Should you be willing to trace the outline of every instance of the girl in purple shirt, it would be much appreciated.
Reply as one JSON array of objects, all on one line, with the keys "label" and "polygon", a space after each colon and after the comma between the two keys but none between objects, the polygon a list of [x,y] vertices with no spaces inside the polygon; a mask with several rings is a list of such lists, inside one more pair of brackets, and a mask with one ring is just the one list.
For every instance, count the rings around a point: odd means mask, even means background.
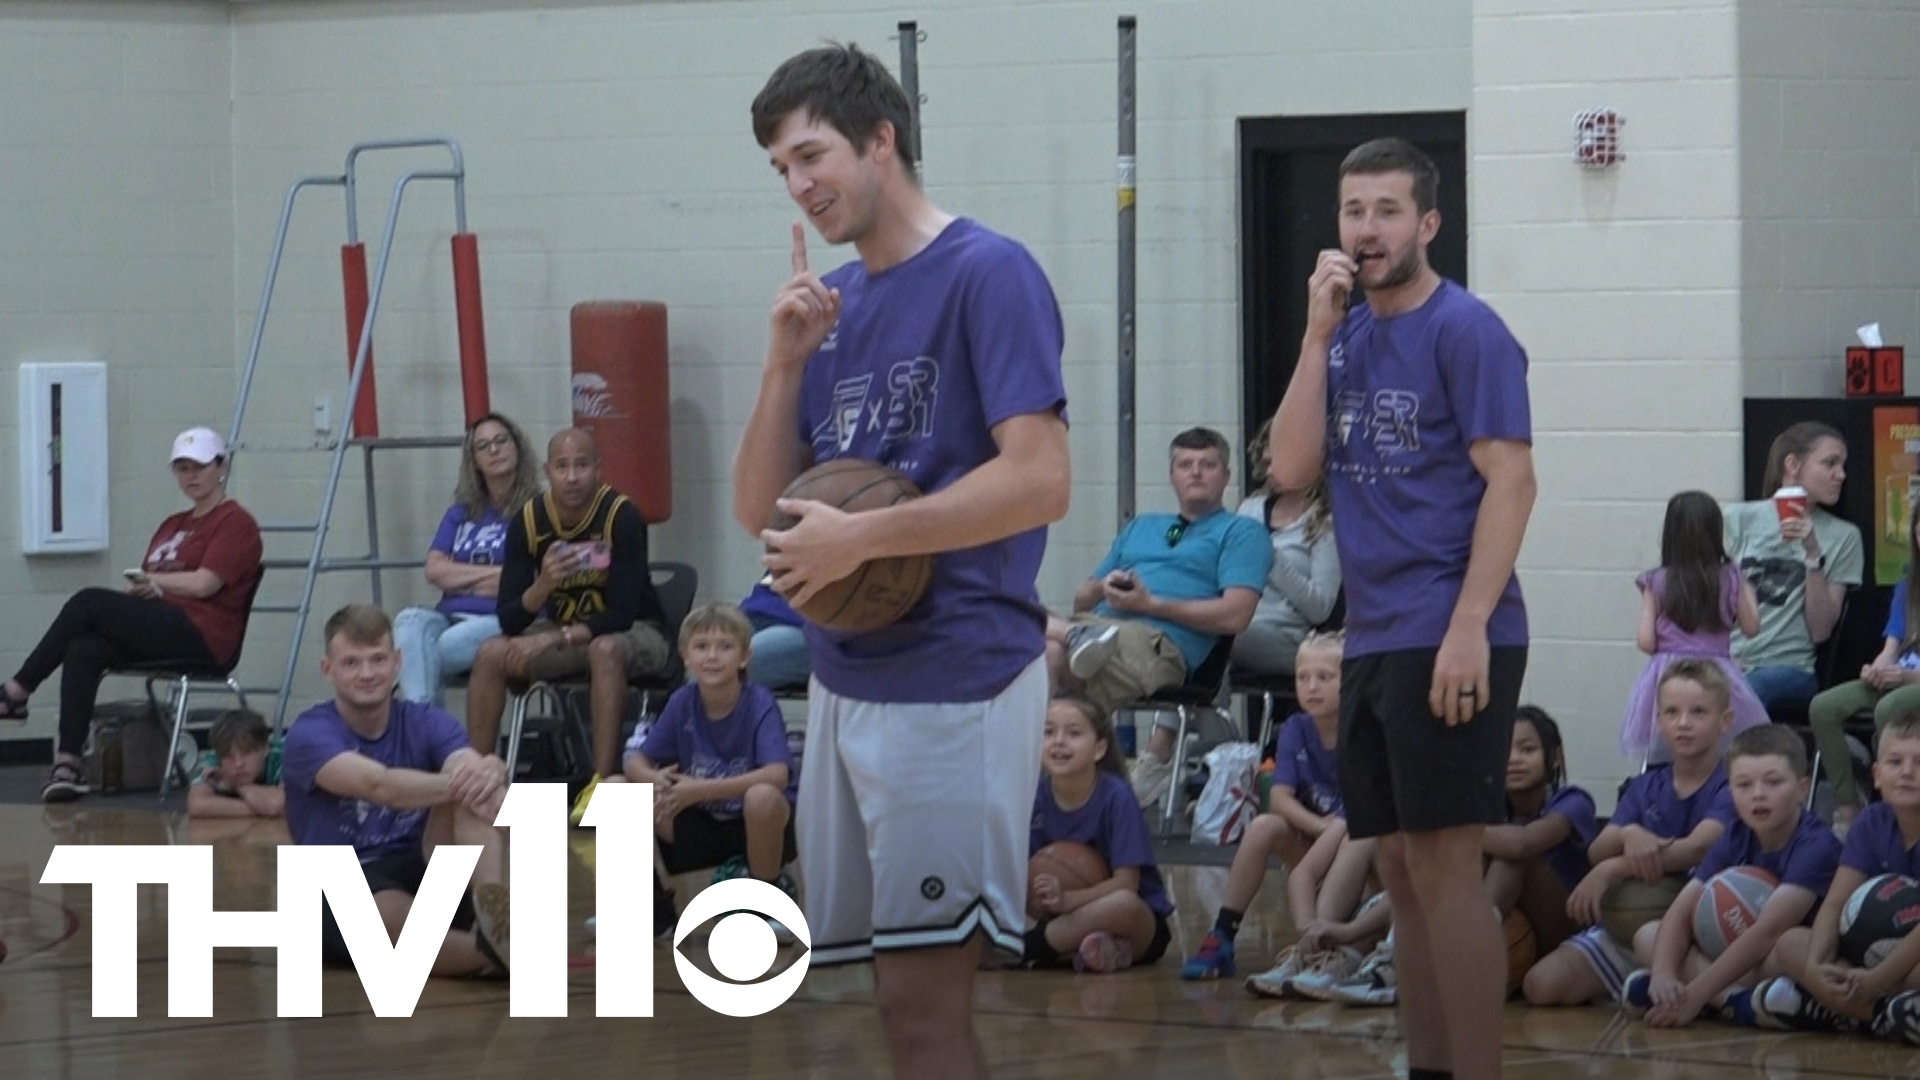
[{"label": "girl in purple shirt", "polygon": [[1109,713],[1090,701],[1076,696],[1060,696],[1050,702],[1044,726],[1043,765],[1030,832],[1030,855],[1056,842],[1076,842],[1093,848],[1112,869],[1109,878],[1080,889],[1065,889],[1056,875],[1042,871],[1030,875],[1028,911],[1039,921],[1026,935],[1025,961],[1031,967],[1072,965],[1078,971],[1109,972],[1158,961],[1172,940],[1169,919],[1173,905],[1155,861],[1143,811],[1128,782]]},{"label": "girl in purple shirt", "polygon": [[1567,913],[1568,896],[1589,870],[1585,851],[1599,831],[1593,798],[1580,787],[1567,785],[1563,743],[1557,724],[1543,709],[1528,705],[1517,709],[1506,776],[1510,823],[1487,828],[1482,847],[1488,861],[1485,878],[1488,895],[1503,917],[1518,909],[1532,926],[1540,955],[1547,954],[1578,929]]}]

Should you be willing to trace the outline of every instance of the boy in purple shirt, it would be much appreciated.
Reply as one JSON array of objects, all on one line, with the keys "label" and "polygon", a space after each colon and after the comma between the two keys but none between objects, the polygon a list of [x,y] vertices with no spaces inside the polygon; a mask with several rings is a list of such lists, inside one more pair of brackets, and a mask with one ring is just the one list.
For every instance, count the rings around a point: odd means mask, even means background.
[{"label": "boy in purple shirt", "polygon": [[1305,490],[1326,472],[1348,606],[1340,739],[1343,796],[1353,837],[1379,837],[1378,864],[1395,912],[1398,951],[1419,957],[1399,972],[1399,1011],[1408,1040],[1409,1080],[1491,1080],[1499,1075],[1505,972],[1483,960],[1502,951],[1501,936],[1481,889],[1482,832],[1507,820],[1503,777],[1526,658],[1527,626],[1514,566],[1535,494],[1525,353],[1490,307],[1431,268],[1426,251],[1439,229],[1437,169],[1425,153],[1400,139],[1381,139],[1356,147],[1340,169],[1339,250],[1322,251],[1309,284],[1308,325],[1287,391],[1274,419],[1271,481],[1278,490]]},{"label": "boy in purple shirt", "polygon": [[[481,847],[470,890],[461,902],[431,973],[438,975],[504,974],[508,965],[509,935],[505,836],[492,825],[506,791],[504,762],[471,749],[464,729],[454,717],[426,703],[395,699],[398,663],[389,617],[373,605],[351,604],[333,614],[325,624],[322,669],[336,696],[304,712],[289,729],[284,748],[285,809],[294,843],[353,846],[389,934],[397,941],[434,849],[444,843]],[[323,956],[330,965],[352,966],[351,954],[329,907],[323,904]]]},{"label": "boy in purple shirt", "polygon": [[1675,661],[1663,671],[1657,689],[1657,718],[1670,761],[1653,767],[1630,781],[1608,822],[1586,850],[1592,868],[1573,889],[1567,901],[1567,914],[1582,930],[1536,963],[1526,974],[1523,987],[1528,1003],[1538,1005],[1575,1005],[1619,998],[1626,977],[1638,966],[1626,941],[1615,941],[1602,924],[1602,900],[1613,885],[1630,879],[1653,885],[1693,870],[1735,817],[1717,744],[1732,723],[1731,687],[1722,669],[1709,660],[1691,658]]},{"label": "boy in purple shirt", "polygon": [[1905,711],[1894,714],[1880,729],[1872,779],[1883,800],[1866,808],[1848,830],[1838,867],[1811,929],[1796,927],[1783,934],[1774,952],[1775,966],[1786,973],[1754,988],[1754,1015],[1760,1026],[1784,1029],[1870,1032],[1897,1041],[1920,1044],[1920,931],[1908,933],[1887,956],[1874,963],[1868,957],[1843,954],[1839,929],[1842,909],[1868,880],[1882,874],[1897,874],[1920,880],[1920,713]]},{"label": "boy in purple shirt", "polygon": [[[933,205],[914,175],[910,101],[879,60],[848,45],[811,49],[782,63],[752,104],[753,129],[793,200],[828,243],[853,243],[860,258],[821,277],[808,268],[804,226],[792,227],[792,276],[776,295],[760,391],[734,462],[734,514],[770,550],[763,560],[796,607],[873,557],[936,554],[927,596],[898,622],[872,633],[845,634],[807,625],[814,677],[809,696],[810,761],[798,811],[814,965],[874,959],[877,1006],[897,1076],[984,1077],[985,1061],[972,1024],[972,984],[984,943],[1015,953],[1024,945],[1027,824],[1038,773],[1047,694],[1042,610],[1035,583],[1049,524],[1066,514],[1070,484],[1060,313],[1044,272],[1020,244]],[[908,476],[925,496],[856,515],[813,500],[780,500],[786,486],[808,466],[844,456],[885,463]],[[800,519],[790,530],[767,530],[776,506]]]},{"label": "boy in purple shirt", "polygon": [[[1742,731],[1731,743],[1726,760],[1728,781],[1739,817],[1713,845],[1660,922],[1643,926],[1634,941],[1636,955],[1648,966],[1628,976],[1622,991],[1623,1007],[1657,1027],[1683,1026],[1704,1013],[1744,1024],[1755,1022],[1751,988],[1760,978],[1781,973],[1771,953],[1785,932],[1808,921],[1829,887],[1840,858],[1840,842],[1823,822],[1804,808],[1810,780],[1804,744],[1792,730],[1774,723]],[[1757,866],[1779,881],[1751,927],[1730,942],[1718,958],[1710,959],[1694,945],[1694,913],[1706,881],[1734,866]]]},{"label": "boy in purple shirt", "polygon": [[[637,732],[627,746],[622,774],[606,780],[654,784],[658,872],[670,874],[717,866],[715,881],[747,874],[795,893],[794,883],[782,868],[797,856],[791,806],[798,786],[782,714],[770,690],[744,678],[750,659],[751,623],[736,605],[715,601],[692,610],[682,623],[678,650],[692,681],[672,693],[655,723]],[[675,900],[656,874],[655,933],[662,934],[674,926]]]}]

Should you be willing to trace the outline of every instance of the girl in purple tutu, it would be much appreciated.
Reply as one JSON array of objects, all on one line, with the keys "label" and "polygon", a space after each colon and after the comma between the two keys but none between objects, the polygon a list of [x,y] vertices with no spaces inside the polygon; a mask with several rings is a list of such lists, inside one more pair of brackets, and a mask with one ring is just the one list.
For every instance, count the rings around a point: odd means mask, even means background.
[{"label": "girl in purple tutu", "polygon": [[1661,544],[1661,565],[1635,579],[1643,600],[1636,644],[1652,658],[1633,688],[1622,727],[1621,748],[1630,761],[1666,761],[1667,751],[1658,738],[1657,703],[1659,676],[1673,660],[1690,657],[1711,660],[1723,668],[1732,687],[1733,724],[1727,739],[1747,728],[1770,722],[1765,709],[1731,659],[1730,640],[1734,627],[1750,637],[1758,631],[1759,615],[1755,591],[1724,551],[1722,512],[1714,499],[1702,491],[1686,491],[1672,496],[1667,506]]}]

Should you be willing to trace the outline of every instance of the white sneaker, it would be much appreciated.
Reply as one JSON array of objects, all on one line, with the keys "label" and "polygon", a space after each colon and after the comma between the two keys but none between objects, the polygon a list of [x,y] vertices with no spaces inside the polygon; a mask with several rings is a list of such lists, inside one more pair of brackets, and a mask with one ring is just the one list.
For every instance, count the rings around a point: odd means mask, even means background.
[{"label": "white sneaker", "polygon": [[1348,1005],[1363,1006],[1394,1006],[1397,1002],[1397,981],[1390,939],[1374,950],[1351,979],[1338,982],[1328,987],[1326,1000]]},{"label": "white sneaker", "polygon": [[1111,622],[1075,625],[1067,632],[1068,665],[1070,672],[1083,682],[1098,673],[1117,651],[1120,628]]},{"label": "white sneaker", "polygon": [[1299,956],[1297,946],[1290,946],[1275,957],[1275,966],[1268,971],[1248,977],[1245,981],[1245,986],[1248,991],[1258,996],[1285,998],[1293,995],[1292,981],[1306,968]]},{"label": "white sneaker", "polygon": [[1333,1000],[1329,995],[1334,986],[1354,977],[1364,961],[1356,949],[1346,946],[1341,946],[1311,958],[1304,963],[1303,969],[1292,975],[1288,982],[1288,990],[1291,995],[1322,1001]]},{"label": "white sneaker", "polygon": [[1154,805],[1166,794],[1173,770],[1173,763],[1156,757],[1151,751],[1142,750],[1130,772],[1130,781],[1137,799],[1143,807]]}]

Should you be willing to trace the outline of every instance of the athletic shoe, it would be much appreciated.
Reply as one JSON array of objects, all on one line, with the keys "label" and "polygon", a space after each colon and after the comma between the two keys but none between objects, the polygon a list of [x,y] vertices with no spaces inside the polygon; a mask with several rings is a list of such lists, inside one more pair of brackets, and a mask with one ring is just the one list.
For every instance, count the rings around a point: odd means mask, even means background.
[{"label": "athletic shoe", "polygon": [[1394,1006],[1397,1002],[1397,982],[1391,941],[1380,944],[1362,964],[1352,979],[1333,983],[1328,987],[1326,1000],[1353,1006]]},{"label": "athletic shoe", "polygon": [[1920,992],[1905,991],[1882,999],[1875,1007],[1871,1028],[1873,1034],[1885,1039],[1909,1044],[1920,1045]]},{"label": "athletic shoe", "polygon": [[1835,1012],[1801,989],[1790,977],[1778,976],[1761,982],[1751,991],[1751,1003],[1757,1026],[1778,1030],[1855,1033],[1865,1030],[1865,1025]]},{"label": "athletic shoe", "polygon": [[1290,995],[1323,1001],[1332,1001],[1330,994],[1333,986],[1354,978],[1364,961],[1358,951],[1348,946],[1341,946],[1312,957],[1300,963],[1300,970],[1293,974],[1286,987]]},{"label": "athletic shoe", "polygon": [[473,888],[473,902],[476,918],[474,929],[476,946],[489,961],[503,972],[509,970],[510,934],[508,887],[497,883],[482,883]]},{"label": "athletic shoe", "polygon": [[735,855],[729,857],[718,865],[713,872],[711,878],[711,883],[716,884],[724,881],[751,876],[745,855]]},{"label": "athletic shoe", "polygon": [[74,801],[89,793],[90,789],[79,768],[72,763],[61,761],[53,766],[42,790],[42,798],[44,803],[61,803]]},{"label": "athletic shoe", "polygon": [[1164,761],[1154,755],[1151,751],[1143,750],[1136,760],[1129,777],[1130,782],[1137,799],[1143,807],[1151,806],[1160,801],[1166,793],[1174,766],[1171,761]]},{"label": "athletic shoe", "polygon": [[1268,971],[1250,976],[1245,982],[1246,990],[1258,996],[1281,998],[1291,997],[1294,993],[1293,980],[1306,970],[1306,965],[1300,959],[1297,946],[1290,946],[1275,957],[1275,966]]},{"label": "athletic shoe", "polygon": [[1131,966],[1133,958],[1132,946],[1124,939],[1103,931],[1095,931],[1085,936],[1072,958],[1073,966],[1076,972],[1095,973],[1107,973],[1121,971]]},{"label": "athletic shoe", "polygon": [[1623,982],[1620,998],[1622,1009],[1635,1018],[1642,1017],[1652,1006],[1650,995],[1651,972],[1647,969],[1638,969],[1629,974]]},{"label": "athletic shoe", "polygon": [[1190,981],[1214,979],[1233,976],[1236,972],[1234,943],[1216,928],[1207,933],[1195,954],[1185,962],[1181,972],[1182,978]]},{"label": "athletic shoe", "polygon": [[1084,681],[1093,677],[1112,659],[1118,648],[1119,625],[1111,623],[1073,625],[1067,632],[1068,668],[1077,679]]},{"label": "athletic shoe", "polygon": [[580,826],[586,813],[593,794],[602,777],[596,773],[577,797],[569,816],[570,824],[576,827]]}]

